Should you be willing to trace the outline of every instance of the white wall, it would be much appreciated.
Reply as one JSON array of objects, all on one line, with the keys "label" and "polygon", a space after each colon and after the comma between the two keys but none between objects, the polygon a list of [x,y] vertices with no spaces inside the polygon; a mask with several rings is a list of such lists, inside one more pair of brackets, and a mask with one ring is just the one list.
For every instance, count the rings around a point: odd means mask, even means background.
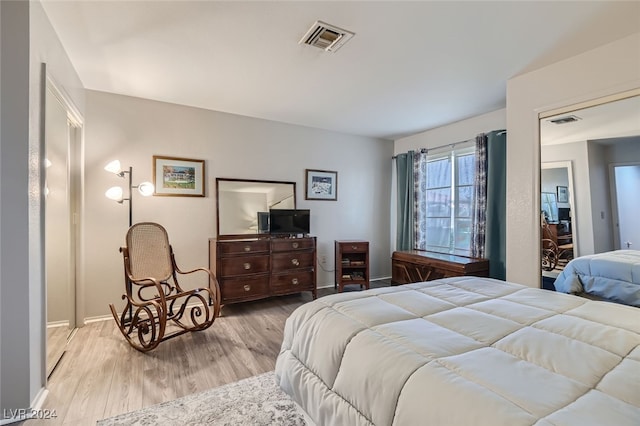
[{"label": "white wall", "polygon": [[[390,141],[349,135],[165,103],[87,90],[85,141],[86,191],[86,317],[108,315],[108,303],[115,303],[118,309],[122,308],[121,295],[124,289],[122,274],[122,259],[118,249],[123,243],[128,224],[126,204],[120,205],[105,198],[105,190],[124,181],[104,171],[102,166],[114,159],[120,159],[123,167],[134,166],[134,184],[152,179],[152,155],[165,155],[206,160],[206,197],[155,197],[143,198],[134,193],[133,221],[156,221],[166,227],[179,264],[184,269],[208,265],[208,238],[216,236],[215,177],[292,181],[297,183],[297,207],[311,209],[311,233],[318,237],[318,255],[327,257],[326,269],[333,270],[334,239],[362,239],[370,241],[371,274],[373,278],[389,276],[391,268],[388,232],[390,226],[389,207],[393,145]],[[307,201],[304,196],[305,168],[338,171],[338,201]],[[318,286],[333,286],[333,273],[319,269]]]},{"label": "white wall", "polygon": [[634,88],[640,87],[640,32],[630,36],[538,70],[512,78],[507,83],[507,126],[509,143],[507,153],[507,280],[539,288],[539,258],[540,232],[539,221],[540,201],[537,195],[540,191],[540,155],[538,113]]},{"label": "white wall", "polygon": [[506,110],[502,109],[429,130],[420,133],[395,140],[394,145],[394,154],[404,153],[410,150],[415,150],[423,148],[430,148],[452,143],[461,142],[475,138],[477,134],[506,128]]},{"label": "white wall", "polygon": [[593,252],[581,252],[580,255],[599,253],[614,250],[611,201],[610,194],[609,173],[606,153],[608,148],[591,141],[588,143],[589,171],[589,183],[591,198],[591,208],[593,243]]},{"label": "white wall", "polygon": [[617,163],[640,162],[640,135],[627,139],[622,139],[610,145],[607,145],[606,154],[608,163]]},{"label": "white wall", "polygon": [[[569,182],[567,168],[563,167],[559,168],[554,168],[542,169],[541,182],[541,192],[549,192],[557,194],[557,186],[562,186],[569,187]],[[567,202],[562,202],[562,203],[558,201],[557,204],[559,208],[566,207],[570,207],[570,204]]]},{"label": "white wall", "polygon": [[[33,394],[31,385],[41,372],[32,370],[29,355],[31,349],[40,350],[42,342],[31,340],[29,261],[29,178],[27,166],[29,158],[29,2],[0,2],[0,90],[0,202],[1,206],[0,221],[0,369],[1,419],[7,418],[6,409],[29,408]],[[43,323],[41,312],[37,309],[34,313],[34,320]]]}]

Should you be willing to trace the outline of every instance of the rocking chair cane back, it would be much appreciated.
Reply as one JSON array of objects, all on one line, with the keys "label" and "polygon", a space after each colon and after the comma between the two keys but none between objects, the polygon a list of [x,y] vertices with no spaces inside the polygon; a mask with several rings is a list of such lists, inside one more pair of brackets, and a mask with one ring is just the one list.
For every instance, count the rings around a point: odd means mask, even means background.
[{"label": "rocking chair cane back", "polygon": [[[126,234],[126,246],[119,249],[123,255],[126,293],[121,298],[127,302],[121,314],[117,314],[114,304],[110,304],[110,310],[121,332],[130,345],[143,353],[156,348],[160,342],[187,332],[204,330],[212,325],[220,311],[220,294],[219,285],[215,276],[209,269],[199,268],[189,271],[181,271],[176,264],[174,254],[165,229],[159,224],[146,222],[133,225]],[[207,276],[209,287],[183,290],[178,282],[177,276],[190,274],[203,271]],[[211,313],[210,304],[214,307]]]}]

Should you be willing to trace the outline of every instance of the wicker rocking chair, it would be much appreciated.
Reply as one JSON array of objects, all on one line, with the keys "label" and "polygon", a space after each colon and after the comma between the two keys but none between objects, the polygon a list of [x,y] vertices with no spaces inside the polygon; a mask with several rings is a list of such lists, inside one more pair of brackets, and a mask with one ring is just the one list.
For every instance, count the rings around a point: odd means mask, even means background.
[{"label": "wicker rocking chair", "polygon": [[560,268],[573,258],[573,245],[571,241],[571,235],[556,235],[554,239],[554,234],[550,229],[548,223],[543,218],[542,223],[541,256],[541,266],[544,271],[551,271],[560,265]]},{"label": "wicker rocking chair", "polygon": [[[126,292],[121,298],[127,302],[124,309],[119,316],[113,304],[109,304],[112,314],[120,330],[130,345],[142,353],[156,348],[160,342],[187,332],[203,330],[211,326],[220,313],[220,289],[216,278],[207,268],[200,268],[190,271],[182,271],[177,267],[171,245],[169,244],[167,232],[160,224],[144,222],[133,225],[128,231],[126,237],[126,247],[119,248],[123,255]],[[196,288],[192,290],[183,290],[177,281],[177,274],[185,275],[201,271],[207,274],[209,288]],[[210,303],[214,309],[211,313]]]}]

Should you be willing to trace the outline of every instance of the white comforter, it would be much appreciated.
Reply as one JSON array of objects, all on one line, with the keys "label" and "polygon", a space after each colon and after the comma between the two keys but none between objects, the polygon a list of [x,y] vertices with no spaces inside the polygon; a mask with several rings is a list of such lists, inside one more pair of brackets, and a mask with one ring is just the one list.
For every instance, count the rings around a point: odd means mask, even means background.
[{"label": "white comforter", "polygon": [[586,300],[575,296],[526,287],[486,278],[464,277],[332,295],[320,298],[297,309],[286,322],[283,345],[275,367],[280,386],[300,404],[318,425],[581,425],[640,425],[640,310],[632,307]]},{"label": "white comforter", "polygon": [[578,257],[570,261],[556,279],[554,285],[557,291],[567,293],[587,293],[607,299],[634,306],[640,307],[640,250],[617,250],[608,252]]}]

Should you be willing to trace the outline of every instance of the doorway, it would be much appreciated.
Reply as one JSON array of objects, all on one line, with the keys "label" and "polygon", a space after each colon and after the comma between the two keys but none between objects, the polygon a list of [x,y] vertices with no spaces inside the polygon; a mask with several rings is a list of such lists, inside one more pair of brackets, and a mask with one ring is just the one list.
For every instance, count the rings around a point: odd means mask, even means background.
[{"label": "doorway", "polygon": [[634,164],[612,165],[611,169],[612,195],[612,206],[614,214],[616,231],[614,234],[614,243],[616,249],[625,249],[640,250],[640,223],[637,219],[637,214],[640,210],[640,199],[638,196],[638,188],[640,188],[640,163]]}]

